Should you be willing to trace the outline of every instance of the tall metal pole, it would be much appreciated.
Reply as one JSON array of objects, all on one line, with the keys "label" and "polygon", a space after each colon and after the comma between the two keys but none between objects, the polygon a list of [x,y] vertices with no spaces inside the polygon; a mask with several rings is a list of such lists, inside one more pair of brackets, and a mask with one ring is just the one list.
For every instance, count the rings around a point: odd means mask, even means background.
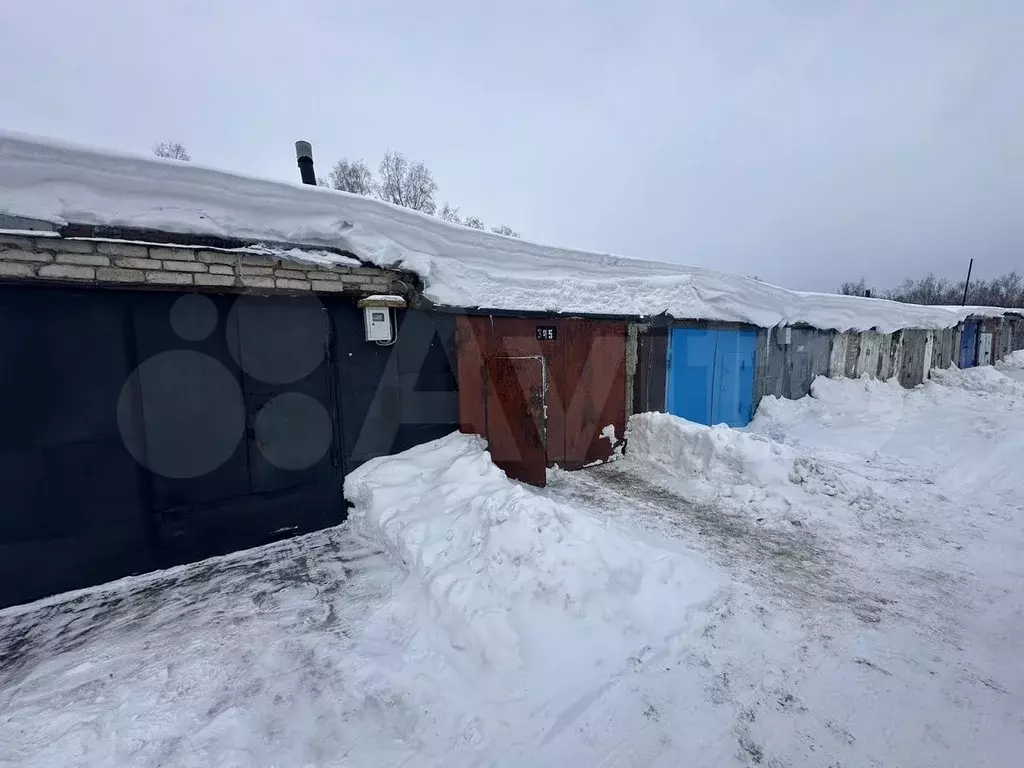
[{"label": "tall metal pole", "polygon": [[970,260],[964,292],[961,306],[965,306],[970,282],[973,265],[973,257]]}]

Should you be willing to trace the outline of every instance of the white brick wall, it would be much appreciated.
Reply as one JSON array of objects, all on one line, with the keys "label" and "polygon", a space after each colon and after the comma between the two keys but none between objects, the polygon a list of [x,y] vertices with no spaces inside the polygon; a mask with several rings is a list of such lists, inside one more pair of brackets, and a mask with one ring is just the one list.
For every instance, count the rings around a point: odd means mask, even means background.
[{"label": "white brick wall", "polygon": [[192,275],[188,273],[161,271],[145,271],[146,282],[156,284],[166,284],[181,285],[192,284],[193,280]]},{"label": "white brick wall", "polygon": [[235,285],[235,278],[233,275],[213,274],[200,274],[194,274],[194,282],[196,285],[209,286],[231,286]]},{"label": "white brick wall", "polygon": [[39,268],[38,277],[49,278],[83,280],[90,280],[95,278],[95,269],[90,267],[56,264],[48,264]]},{"label": "white brick wall", "polygon": [[6,260],[25,262],[51,262],[55,259],[52,254],[43,252],[36,252],[25,249],[17,249],[19,250],[1,251]]},{"label": "white brick wall", "polygon": [[146,246],[111,242],[98,242],[96,248],[99,253],[113,256],[146,258],[148,255],[148,249]]},{"label": "white brick wall", "polygon": [[31,277],[35,276],[35,271],[32,265],[0,261],[0,276],[17,277]]},{"label": "white brick wall", "polygon": [[30,280],[87,282],[162,287],[192,286],[198,290],[279,293],[319,292],[324,293],[386,293],[407,294],[414,282],[412,275],[370,267],[319,266],[252,253],[169,247],[95,240],[0,235],[0,280],[23,282]]},{"label": "white brick wall", "polygon": [[60,263],[90,266],[97,266],[101,267],[110,266],[110,257],[96,254],[68,253],[58,252],[56,255],[56,261]]},{"label": "white brick wall", "polygon": [[137,270],[112,267],[110,268],[98,268],[96,275],[97,281],[104,282],[135,283],[141,282],[144,274]]},{"label": "white brick wall", "polygon": [[152,247],[149,250],[151,258],[167,261],[196,261],[196,251],[193,249],[180,249]]},{"label": "white brick wall", "polygon": [[166,270],[182,272],[206,272],[208,269],[207,265],[195,262],[179,261],[173,261],[165,260],[163,263],[163,269]]}]

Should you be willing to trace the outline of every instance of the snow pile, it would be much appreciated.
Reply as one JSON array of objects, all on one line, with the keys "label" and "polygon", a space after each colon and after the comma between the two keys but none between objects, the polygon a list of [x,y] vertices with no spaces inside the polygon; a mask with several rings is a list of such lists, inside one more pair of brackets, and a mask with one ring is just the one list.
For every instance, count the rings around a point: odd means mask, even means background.
[{"label": "snow pile", "polygon": [[1010,370],[1024,370],[1024,350],[1018,350],[1012,352],[1004,358],[996,362],[996,368]]},{"label": "snow pile", "polygon": [[[1015,481],[1003,474],[1005,469],[995,457],[1012,451],[1018,442],[1024,449],[1024,437],[1007,437],[1015,433],[999,413],[1024,414],[1024,385],[991,366],[963,369],[932,370],[932,380],[909,391],[892,380],[885,382],[864,378],[857,380],[817,378],[812,386],[812,396],[794,402],[765,397],[747,430],[785,443],[801,453],[815,457],[822,468],[861,459],[874,463],[875,480],[910,475],[956,497],[966,485],[984,486],[978,478],[991,477],[987,487],[994,492]],[[868,475],[862,482],[847,474],[844,488],[837,488],[838,495],[861,499],[864,493],[881,493]],[[899,465],[886,467],[882,456],[900,456]]]},{"label": "snow pile", "polygon": [[720,491],[723,485],[749,484],[752,480],[767,485],[785,482],[788,474],[787,465],[793,461],[792,451],[768,438],[733,429],[725,425],[706,426],[664,413],[644,413],[630,416],[627,432],[629,455],[635,458],[660,463],[677,475],[683,474],[702,479]]},{"label": "snow pile", "polygon": [[658,467],[688,498],[719,503],[748,512],[762,523],[788,525],[794,516],[792,512],[795,503],[806,499],[807,495],[843,496],[851,493],[834,472],[811,455],[795,449],[769,435],[734,429],[724,425],[704,426],[662,412],[632,415],[628,425],[628,456],[633,462]]},{"label": "snow pile", "polygon": [[1024,350],[1019,350],[1011,353],[1006,357],[996,362],[995,368],[1006,376],[1018,382],[1024,384]]},{"label": "snow pile", "polygon": [[647,544],[638,534],[554,501],[535,489],[510,481],[492,462],[482,439],[457,433],[393,456],[374,459],[347,476],[345,494],[355,506],[350,519],[361,534],[381,542],[407,570],[414,593],[403,602],[423,605],[443,641],[418,653],[438,656],[440,666],[454,666],[495,706],[529,696],[531,718],[539,716],[538,729],[552,725],[543,715],[551,702],[568,701],[626,667],[646,647],[660,647],[670,638],[689,632],[692,612],[717,594],[721,582],[686,551]]},{"label": "snow pile", "polygon": [[[811,395],[795,401],[770,396],[763,398],[752,422],[745,429],[700,425],[662,413],[637,414],[629,419],[627,460],[641,473],[661,477],[683,496],[696,502],[713,503],[756,519],[758,525],[784,527],[795,520],[839,527],[850,524],[850,517],[870,512],[888,520],[902,520],[911,502],[886,488],[885,482],[905,483],[908,476],[956,499],[970,486],[986,485],[993,494],[1006,494],[1014,482],[997,456],[1024,446],[1024,434],[1009,441],[1007,425],[991,413],[1024,413],[1024,383],[991,366],[966,369],[933,370],[931,381],[908,391],[895,380],[816,378]],[[865,460],[871,469],[862,473],[841,472],[840,467]],[[1022,356],[1011,358],[1003,370],[1013,374]],[[964,430],[962,413],[975,413],[970,430]],[[884,457],[901,456],[897,464]],[[946,409],[952,418],[940,417]]]},{"label": "snow pile", "polygon": [[318,187],[256,179],[191,164],[72,146],[25,135],[0,132],[0,214],[52,222],[149,228],[172,232],[340,248],[378,266],[406,268],[424,281],[424,296],[437,304],[460,307],[634,316],[669,315],[673,317],[745,322],[764,327],[802,322],[824,329],[893,331],[905,327],[946,328],[973,314],[1000,315],[1003,309],[915,306],[875,299],[791,291],[749,278],[702,268],[549,247],[446,223],[437,218],[375,200]]},{"label": "snow pile", "polygon": [[934,369],[931,373],[932,382],[946,386],[986,394],[999,394],[1015,396],[1024,396],[1024,384],[1011,376],[1020,370],[1013,361],[1005,365],[1001,361],[995,366],[978,366],[962,370],[954,368],[948,369]]},{"label": "snow pile", "polygon": [[[792,420],[797,419],[809,410],[814,412],[821,426],[838,431],[857,424],[860,434],[864,423],[873,424],[876,429],[888,435],[892,425],[900,420],[908,391],[896,379],[882,380],[874,379],[865,375],[858,379],[818,377],[812,382],[810,396],[795,400],[768,396],[762,399],[748,430],[785,442],[791,442],[794,435]],[[869,450],[866,446],[850,445],[850,449]]]}]

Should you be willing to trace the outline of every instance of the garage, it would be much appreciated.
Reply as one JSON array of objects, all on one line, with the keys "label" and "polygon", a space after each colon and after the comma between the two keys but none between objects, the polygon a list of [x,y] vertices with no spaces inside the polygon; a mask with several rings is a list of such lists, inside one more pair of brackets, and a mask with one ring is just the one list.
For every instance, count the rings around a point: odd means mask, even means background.
[{"label": "garage", "polygon": [[755,406],[754,383],[757,349],[757,331],[752,329],[722,328],[707,325],[702,327],[675,327],[670,330],[668,348],[668,377],[666,389],[666,408],[669,413],[695,422],[709,425],[723,423],[734,427],[745,426],[752,418]]},{"label": "garage", "polygon": [[5,362],[0,387],[0,478],[6,497],[0,516],[0,606],[250,547],[342,522],[347,512],[341,486],[346,471],[371,458],[447,434],[457,428],[453,338],[454,318],[401,309],[395,312],[396,343],[386,347],[365,342],[362,312],[349,297],[275,296],[116,290],[77,287],[0,285],[0,358]]},{"label": "garage", "polygon": [[609,458],[624,435],[626,416],[626,376],[627,322],[609,319],[478,315],[457,317],[460,430],[486,436],[493,459],[509,476],[541,487],[545,484],[547,466],[575,469]]}]

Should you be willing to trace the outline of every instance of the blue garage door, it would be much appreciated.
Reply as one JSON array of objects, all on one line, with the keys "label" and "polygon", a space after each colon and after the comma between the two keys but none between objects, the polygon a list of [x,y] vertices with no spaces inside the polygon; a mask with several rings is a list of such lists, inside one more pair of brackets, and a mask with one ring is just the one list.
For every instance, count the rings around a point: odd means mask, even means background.
[{"label": "blue garage door", "polygon": [[976,357],[978,326],[978,321],[966,321],[963,326],[958,364],[960,368],[974,367],[976,363]]},{"label": "blue garage door", "polygon": [[755,331],[692,329],[672,329],[669,350],[668,375],[666,403],[668,412],[698,423],[709,424],[723,423],[734,427],[745,426],[752,418],[754,406],[754,375],[757,335]]}]

